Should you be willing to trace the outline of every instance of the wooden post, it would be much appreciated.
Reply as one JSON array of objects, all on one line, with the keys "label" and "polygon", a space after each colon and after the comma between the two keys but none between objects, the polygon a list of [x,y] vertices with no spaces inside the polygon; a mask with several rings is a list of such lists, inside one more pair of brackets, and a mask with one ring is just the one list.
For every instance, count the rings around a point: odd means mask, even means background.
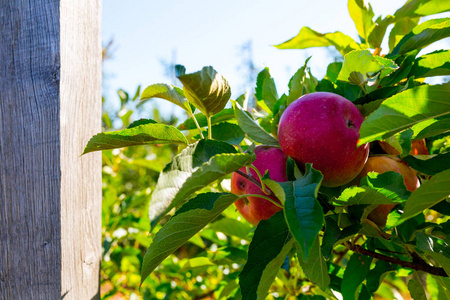
[{"label": "wooden post", "polygon": [[101,154],[95,153],[80,157],[84,146],[90,137],[101,130],[101,0],[0,0],[0,247],[0,299],[99,299],[99,277],[101,257]]}]

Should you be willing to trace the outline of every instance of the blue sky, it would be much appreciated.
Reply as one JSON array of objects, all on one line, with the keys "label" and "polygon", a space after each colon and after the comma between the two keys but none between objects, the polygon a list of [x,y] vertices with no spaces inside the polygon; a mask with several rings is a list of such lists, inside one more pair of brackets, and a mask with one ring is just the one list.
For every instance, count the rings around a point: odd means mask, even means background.
[{"label": "blue sky", "polygon": [[[347,9],[347,0],[319,0],[313,1],[295,0],[229,0],[225,1],[177,0],[119,0],[105,0],[103,4],[102,27],[102,39],[104,43],[114,38],[112,57],[104,64],[104,95],[108,98],[116,97],[114,92],[121,87],[132,94],[138,85],[145,87],[154,83],[172,83],[160,61],[173,62],[186,66],[188,73],[198,71],[204,66],[211,65],[230,82],[233,98],[237,98],[242,91],[247,78],[245,72],[239,69],[243,61],[242,53],[239,49],[250,40],[252,44],[252,58],[257,70],[268,66],[276,82],[279,94],[285,92],[289,78],[304,62],[307,57],[312,56],[309,64],[313,74],[320,79],[325,73],[327,65],[333,61],[332,53],[324,48],[314,48],[303,50],[279,50],[272,46],[296,36],[302,26],[306,26],[323,33],[341,31],[357,40],[357,33]],[[371,4],[376,16],[392,14],[407,0],[372,0]],[[156,106],[164,102],[155,101]]]}]

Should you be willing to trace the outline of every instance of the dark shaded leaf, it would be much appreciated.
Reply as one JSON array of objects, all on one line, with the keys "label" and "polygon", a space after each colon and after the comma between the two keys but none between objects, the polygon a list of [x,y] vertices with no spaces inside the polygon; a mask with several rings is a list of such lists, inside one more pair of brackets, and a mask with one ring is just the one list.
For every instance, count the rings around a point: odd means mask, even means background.
[{"label": "dark shaded leaf", "polygon": [[342,295],[344,300],[353,300],[357,298],[358,289],[361,284],[366,278],[369,272],[371,263],[373,258],[371,257],[355,253],[351,257],[347,264],[342,281],[341,288]]},{"label": "dark shaded leaf", "polygon": [[309,252],[319,232],[322,228],[324,223],[324,215],[323,210],[317,199],[318,191],[323,178],[322,174],[318,171],[312,168],[310,164],[306,164],[306,169],[303,177],[289,184],[282,185],[285,190],[286,198],[284,205],[284,212],[289,229],[299,245],[305,262],[308,258]]},{"label": "dark shaded leaf", "polygon": [[424,155],[415,156],[411,155],[404,157],[403,160],[409,164],[409,166],[416,170],[429,175],[435,175],[450,168],[450,152],[446,153],[428,156]]},{"label": "dark shaded leaf", "polygon": [[[226,142],[235,145],[239,145],[245,137],[245,134],[237,124],[234,124],[225,122],[221,122],[212,126],[211,131],[212,129],[212,135],[213,139]],[[203,131],[203,136],[207,136],[208,132],[209,131]],[[200,139],[199,135],[194,138]]]},{"label": "dark shaded leaf", "polygon": [[427,300],[427,298],[425,292],[425,291],[421,282],[418,282],[413,276],[408,282],[408,289],[413,300]]},{"label": "dark shaded leaf", "polygon": [[[330,283],[330,277],[328,273],[328,267],[322,254],[318,235],[313,243],[310,249],[310,252],[306,261],[300,260],[300,263],[303,270],[308,279],[319,286],[322,290],[326,290],[326,289]],[[302,252],[299,256],[303,257]]]},{"label": "dark shaded leaf", "polygon": [[284,260],[287,254],[292,247],[294,241],[291,236],[282,212],[278,212],[269,219],[261,221],[257,227],[252,241],[250,244],[248,255],[248,260],[239,276],[239,283],[241,288],[243,299],[247,300],[256,299],[265,299],[267,292]]}]

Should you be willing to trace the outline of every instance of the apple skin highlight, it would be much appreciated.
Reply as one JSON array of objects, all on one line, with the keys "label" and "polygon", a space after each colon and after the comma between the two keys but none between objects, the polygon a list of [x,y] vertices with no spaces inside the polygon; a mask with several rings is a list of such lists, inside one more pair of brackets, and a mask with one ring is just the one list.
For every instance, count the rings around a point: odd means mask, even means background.
[{"label": "apple skin highlight", "polygon": [[369,152],[369,143],[357,147],[359,131],[364,118],[358,109],[352,102],[337,94],[326,92],[317,92],[302,96],[287,107],[280,119],[278,130],[278,137],[280,146],[283,152],[304,167],[306,163],[312,163],[313,168],[321,171],[324,177],[322,185],[330,187],[340,186],[349,182],[359,174],[367,160]]}]

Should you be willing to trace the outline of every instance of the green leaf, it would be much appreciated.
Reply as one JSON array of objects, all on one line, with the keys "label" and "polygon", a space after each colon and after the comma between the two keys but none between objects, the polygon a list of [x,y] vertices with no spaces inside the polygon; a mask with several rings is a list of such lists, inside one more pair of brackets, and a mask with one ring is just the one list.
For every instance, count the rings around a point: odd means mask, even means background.
[{"label": "green leaf", "polygon": [[371,263],[373,258],[371,257],[355,253],[351,257],[347,264],[342,281],[341,287],[342,295],[344,300],[353,300],[357,298],[358,288],[361,284],[366,278],[369,272]]},{"label": "green leaf", "polygon": [[[302,259],[300,262],[301,266],[307,278],[319,286],[321,290],[326,290],[326,289],[330,283],[330,277],[328,273],[328,267],[324,258],[322,254],[320,244],[319,238],[317,235],[310,249],[310,252],[308,258],[305,263]],[[303,256],[301,252],[300,256]]]},{"label": "green leaf", "polygon": [[417,58],[408,76],[409,77],[414,76],[415,78],[419,78],[435,76],[441,76],[450,75],[450,50],[439,50]]},{"label": "green leaf", "polygon": [[388,144],[396,150],[397,150],[401,158],[408,155],[409,154],[411,150],[412,136],[414,132],[410,129],[407,129],[388,138],[383,141]]},{"label": "green leaf", "polygon": [[[211,127],[213,139],[226,142],[235,145],[239,145],[245,137],[245,134],[240,127],[236,124],[229,123],[225,122],[221,122]],[[206,130],[202,132],[204,136],[207,136],[207,132]],[[194,138],[200,138],[199,135]]]},{"label": "green leaf", "polygon": [[426,120],[415,125],[411,128],[414,132],[413,139],[418,140],[435,136],[450,131],[450,116],[440,117]]},{"label": "green leaf", "polygon": [[[216,114],[211,117],[211,124],[213,125],[221,122],[230,120],[234,118],[234,110],[231,108],[225,108],[220,112]],[[177,127],[178,129],[183,130],[193,130],[197,129],[195,123],[192,118],[189,118]],[[196,113],[195,116],[200,127],[204,127],[208,126],[207,121],[207,117],[202,113]]]},{"label": "green leaf", "polygon": [[132,123],[127,127],[128,129],[142,125],[151,124],[157,124],[157,122],[151,119],[141,119],[137,120]]},{"label": "green leaf", "polygon": [[289,230],[285,221],[283,213],[280,211],[273,215],[270,219],[261,221],[258,225],[251,243],[250,243],[247,262],[239,276],[239,283],[241,288],[243,299],[249,300],[254,299],[265,299],[267,292],[284,260],[293,245],[293,240],[290,235]]},{"label": "green leaf", "polygon": [[421,282],[419,282],[413,278],[411,278],[408,282],[408,289],[412,298],[412,299],[419,300],[427,300],[427,298],[425,292],[425,291]]},{"label": "green leaf", "polygon": [[450,89],[450,83],[432,86],[424,85],[409,89],[385,100],[378,109],[368,116],[362,124],[360,130],[360,138],[358,144],[359,145],[376,140],[380,140],[385,139],[407,128],[424,121],[446,115],[450,115],[450,99],[449,95]]},{"label": "green leaf", "polygon": [[263,181],[266,186],[274,193],[276,198],[280,200],[280,201],[283,206],[286,198],[286,196],[285,191],[283,187],[286,183],[284,182],[277,182],[269,178],[265,178],[266,175],[268,175],[267,171],[266,173],[263,177]]},{"label": "green leaf", "polygon": [[282,249],[280,250],[278,254],[273,260],[268,263],[262,274],[260,282],[258,286],[257,295],[257,299],[266,299],[268,291],[272,285],[275,278],[278,272],[285,261],[288,254],[294,245],[294,241],[291,237],[284,245]]},{"label": "green leaf", "polygon": [[255,92],[255,96],[258,101],[258,103],[261,102],[265,103],[268,108],[272,111],[274,106],[278,99],[278,96],[274,80],[270,74],[269,70],[270,69],[266,67],[258,74],[257,79]]},{"label": "green leaf", "polygon": [[359,35],[361,37],[366,41],[368,40],[369,34],[371,32],[374,25],[373,19],[374,13],[370,4],[366,5],[364,0],[348,0],[348,8],[350,15],[354,22]]},{"label": "green leaf", "polygon": [[368,36],[368,41],[372,48],[380,48],[384,37],[386,32],[387,27],[395,21],[395,18],[392,16],[387,16],[386,18],[382,18],[380,15],[374,23],[372,27]]},{"label": "green leaf", "polygon": [[140,98],[141,102],[137,105],[141,105],[147,101],[152,98],[159,98],[167,100],[186,110],[188,109],[185,105],[186,99],[184,96],[183,91],[179,88],[171,85],[160,83],[151,85],[144,89],[142,93]]},{"label": "green leaf", "polygon": [[350,205],[394,204],[406,202],[405,201],[411,193],[407,191],[403,181],[403,176],[393,171],[391,171],[380,174],[369,172],[367,176],[361,179],[361,187],[354,186],[346,188],[336,202],[339,203]]},{"label": "green leaf", "polygon": [[[434,210],[444,215],[449,216],[450,216],[450,208],[449,201],[450,203],[450,198],[445,199],[447,200],[443,200],[435,205],[429,208],[433,210]],[[445,235],[450,237],[450,225],[449,227],[450,223],[443,223],[447,225],[445,228],[447,229],[445,233]],[[436,229],[436,232],[440,231],[437,229]],[[434,235],[435,231],[433,231],[433,233]]]},{"label": "green leaf", "polygon": [[85,154],[91,152],[139,145],[158,144],[169,144],[173,143],[184,144],[188,144],[186,137],[177,129],[175,127],[162,124],[154,123],[148,121],[148,123],[143,125],[133,126],[130,128],[112,132],[106,132],[100,133],[92,137],[87,144],[82,154]]},{"label": "green leaf", "polygon": [[418,25],[420,18],[414,18],[404,17],[406,18],[397,19],[389,35],[389,48],[391,53],[395,47],[403,37],[412,31],[412,29]]},{"label": "green leaf", "polygon": [[202,69],[202,70],[194,73],[178,76],[178,78],[183,84],[183,91],[189,102],[202,112],[208,117],[218,113],[223,110],[231,95],[230,87],[226,79],[223,77],[215,70],[209,66]]},{"label": "green leaf", "polygon": [[375,293],[378,289],[381,284],[387,273],[392,272],[396,270],[395,266],[385,261],[379,260],[377,260],[374,268],[370,270],[367,276],[367,283],[366,287],[370,293]]},{"label": "green leaf", "polygon": [[325,228],[323,237],[322,242],[322,250],[321,248],[323,255],[326,259],[328,259],[330,255],[335,243],[338,239],[341,232],[341,231],[338,224],[335,220],[330,217],[325,217]]},{"label": "green leaf", "polygon": [[[440,276],[433,276],[429,274],[427,275],[426,284],[426,288],[429,293],[431,297],[431,299],[436,299],[437,296],[440,295],[440,299],[450,299],[450,279]],[[432,287],[436,292],[431,291]],[[429,285],[433,285],[433,287],[431,286]],[[433,283],[430,282],[433,281]]]},{"label": "green leaf", "polygon": [[156,267],[168,256],[186,242],[210,222],[216,218],[219,214],[238,199],[236,195],[225,193],[205,193],[199,195],[192,199],[178,210],[174,216],[157,232],[143,259],[141,273],[141,284]]},{"label": "green leaf", "polygon": [[445,12],[450,10],[450,5],[447,1],[437,0],[408,0],[402,7],[395,12],[395,16],[397,19],[405,17],[413,17],[426,16],[440,13]]},{"label": "green leaf", "polygon": [[343,63],[341,62],[332,62],[334,63],[330,63],[327,67],[326,77],[332,82],[336,82],[337,79],[340,72],[342,68]]},{"label": "green leaf", "polygon": [[416,244],[417,248],[423,251],[430,251],[441,254],[449,258],[450,256],[450,250],[447,243],[443,240],[429,235],[423,232],[424,231],[418,231],[420,232],[416,232]]},{"label": "green leaf", "polygon": [[385,87],[377,89],[369,93],[362,96],[354,101],[352,102],[356,105],[364,104],[369,104],[378,100],[384,100],[390,97],[391,97],[401,91],[404,87],[402,86],[392,86],[394,87],[388,86],[390,87]]},{"label": "green leaf", "polygon": [[164,169],[160,175],[149,205],[149,216],[152,226],[164,215],[172,208],[185,202],[191,194],[197,191],[225,175],[233,172],[245,165],[249,164],[254,160],[254,156],[247,154],[237,153],[233,146],[223,142],[211,140],[202,140],[190,145],[175,157]]},{"label": "green leaf", "polygon": [[434,237],[428,235],[421,231],[416,233],[416,237],[417,241],[416,244],[416,248],[424,252],[432,257],[437,263],[441,265],[447,274],[449,273],[450,269],[450,251],[448,245],[440,240]]},{"label": "green leaf", "polygon": [[[390,75],[385,77],[380,81],[380,85],[389,88],[394,88],[393,85],[408,77],[416,57],[420,50],[418,49],[409,52],[406,54],[398,57],[395,61],[400,67]],[[400,88],[404,90],[411,87],[411,81],[415,78],[411,78],[403,85],[399,85],[395,87]]]},{"label": "green leaf", "polygon": [[425,252],[430,256],[438,263],[441,265],[447,275],[450,276],[450,259],[446,256],[440,253],[438,253],[429,250]]},{"label": "green leaf", "polygon": [[216,265],[208,258],[206,257],[193,257],[195,258],[191,258],[182,265],[180,272],[185,272],[193,269],[204,268],[205,268]]},{"label": "green leaf", "polygon": [[333,33],[329,33],[323,34],[313,30],[308,27],[302,27],[298,35],[287,41],[275,46],[279,49],[303,49],[315,47],[323,47],[334,46],[343,56],[349,52],[354,50],[361,49],[360,45],[357,43],[350,37],[338,31]]},{"label": "green leaf", "polygon": [[417,49],[421,49],[439,40],[446,38],[450,36],[450,18],[443,18],[439,19],[432,19],[422,23],[415,27],[410,33],[403,37],[397,45],[392,52],[392,55],[402,54]]},{"label": "green leaf", "polygon": [[399,222],[402,222],[410,218],[411,218],[438,203],[450,195],[450,170],[446,170],[435,175],[428,181],[422,184],[423,185],[413,192],[407,201],[404,210],[404,212]]},{"label": "green leaf", "polygon": [[428,175],[434,175],[450,168],[450,152],[441,154],[433,155],[419,155],[415,156],[411,155],[404,157],[402,160],[408,163],[410,167],[420,172],[424,173]]},{"label": "green leaf", "polygon": [[345,56],[342,68],[338,76],[337,80],[346,81],[358,85],[363,85],[371,78],[375,76],[380,72],[380,78],[383,78],[398,68],[394,61],[377,56],[373,56],[369,50],[356,50],[349,53]]},{"label": "green leaf", "polygon": [[234,109],[236,118],[241,129],[253,140],[259,143],[267,145],[278,146],[278,140],[267,132],[249,116],[249,114],[243,110],[243,109],[237,102],[233,102]]},{"label": "green leaf", "polygon": [[237,237],[241,239],[248,240],[250,231],[254,228],[247,222],[241,222],[235,219],[229,218],[223,218],[213,223],[208,227],[214,230],[214,231],[218,231],[223,233],[229,236],[233,236]]},{"label": "green leaf", "polygon": [[288,85],[289,89],[289,94],[287,97],[287,106],[295,100],[301,97],[303,94],[308,93],[309,88],[308,90],[307,88],[309,82],[307,82],[308,78],[307,77],[307,64],[311,57],[309,57],[305,62],[304,66],[303,66],[297,70],[297,71],[291,78]]},{"label": "green leaf", "polygon": [[212,258],[216,264],[223,265],[231,264],[235,263],[242,264],[246,263],[248,256],[246,251],[242,249],[234,247],[228,246],[225,247],[223,247],[216,249],[218,250],[213,253],[213,258]]},{"label": "green leaf", "polygon": [[303,177],[289,184],[282,185],[285,189],[286,199],[284,205],[284,212],[289,229],[299,245],[305,262],[308,258],[309,252],[319,232],[322,228],[324,223],[324,215],[323,210],[317,199],[318,191],[323,178],[322,174],[318,171],[312,168],[310,164],[306,164],[306,169]]}]

